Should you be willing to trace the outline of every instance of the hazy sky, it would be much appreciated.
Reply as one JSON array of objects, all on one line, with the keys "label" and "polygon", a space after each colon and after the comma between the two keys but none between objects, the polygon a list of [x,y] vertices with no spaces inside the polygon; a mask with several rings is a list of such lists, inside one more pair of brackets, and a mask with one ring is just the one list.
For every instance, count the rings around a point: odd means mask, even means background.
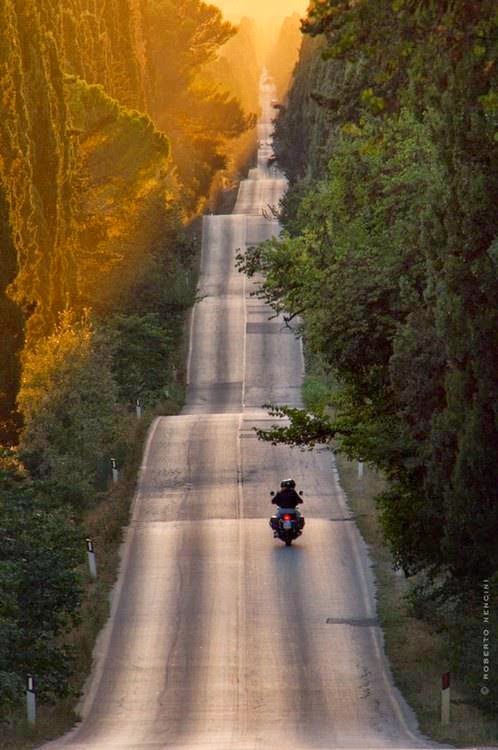
[{"label": "hazy sky", "polygon": [[258,20],[267,19],[274,17],[283,17],[291,14],[296,11],[303,15],[308,5],[308,0],[206,0],[209,2],[221,8],[224,14],[228,17],[237,19],[243,16],[248,16]]}]

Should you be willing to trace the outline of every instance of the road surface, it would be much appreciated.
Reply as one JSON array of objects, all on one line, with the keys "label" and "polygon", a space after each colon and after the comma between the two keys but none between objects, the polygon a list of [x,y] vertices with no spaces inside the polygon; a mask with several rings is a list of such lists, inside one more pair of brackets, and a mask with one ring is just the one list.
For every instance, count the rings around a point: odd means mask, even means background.
[{"label": "road surface", "polygon": [[[341,490],[331,454],[323,449],[305,453],[259,442],[252,427],[269,425],[269,416],[260,406],[267,401],[299,405],[303,366],[301,344],[260,301],[249,295],[253,285],[234,269],[235,251],[278,233],[279,227],[268,206],[277,206],[286,186],[282,173],[266,164],[271,154],[272,84],[263,76],[258,162],[241,185],[233,215],[204,217],[200,299],[192,314],[187,404],[180,416],[157,419],[149,434],[109,623],[98,641],[94,671],[81,708],[84,719],[67,737],[44,747],[98,750],[113,748],[199,750],[233,750],[337,748],[416,748],[430,745],[417,732],[414,719],[392,683],[383,653],[381,633],[376,623],[374,588],[369,559]],[[269,491],[277,488],[280,479],[293,475],[305,493],[306,528],[302,537],[290,549],[273,539],[267,522],[271,511]]]}]

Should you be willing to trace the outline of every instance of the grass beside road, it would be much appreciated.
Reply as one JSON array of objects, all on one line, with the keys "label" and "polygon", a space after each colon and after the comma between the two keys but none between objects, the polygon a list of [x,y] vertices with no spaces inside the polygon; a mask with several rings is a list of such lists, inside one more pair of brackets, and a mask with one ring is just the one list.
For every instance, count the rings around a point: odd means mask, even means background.
[{"label": "grass beside road", "polygon": [[347,495],[350,506],[356,517],[357,524],[369,548],[376,576],[378,611],[384,633],[387,654],[396,684],[417,716],[421,731],[434,740],[456,746],[498,746],[498,719],[487,716],[469,702],[468,694],[453,678],[451,688],[451,724],[443,728],[440,722],[440,695],[441,675],[448,670],[448,650],[452,647],[443,634],[435,632],[430,625],[412,616],[405,598],[411,583],[394,571],[391,556],[383,542],[381,530],[377,518],[374,497],[383,489],[383,481],[377,474],[365,467],[363,478],[358,478],[357,463],[349,461],[343,456],[337,455],[336,460],[342,486]]}]

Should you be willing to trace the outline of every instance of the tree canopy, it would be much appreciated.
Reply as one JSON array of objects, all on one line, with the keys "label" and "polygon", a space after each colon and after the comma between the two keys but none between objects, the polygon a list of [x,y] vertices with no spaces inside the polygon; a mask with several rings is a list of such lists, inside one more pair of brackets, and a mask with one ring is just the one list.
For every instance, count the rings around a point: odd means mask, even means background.
[{"label": "tree canopy", "polygon": [[[234,143],[254,125],[254,118],[244,110],[236,94],[241,71],[231,69],[236,56],[226,57],[221,78],[218,55],[229,40],[237,47],[237,30],[223,19],[218,9],[199,0],[50,0],[3,0],[0,5],[0,318],[2,345],[0,364],[0,444],[10,448],[0,460],[0,535],[0,723],[20,704],[27,673],[37,676],[39,698],[49,701],[68,691],[73,661],[64,636],[78,616],[84,525],[108,488],[111,455],[122,464],[134,449],[137,398],[145,409],[161,402],[171,409],[181,401],[183,315],[194,299],[197,238],[187,226],[208,198],[217,171],[224,166]],[[251,37],[245,34],[245,51],[251,59]]]},{"label": "tree canopy", "polygon": [[144,268],[154,253],[173,207],[183,219],[199,209],[209,192],[216,171],[224,166],[228,144],[253,125],[253,118],[244,112],[236,96],[208,71],[223,45],[237,33],[216,8],[197,0],[139,2],[135,0],[111,0],[100,9],[92,0],[71,0],[46,3],[41,0],[7,0],[0,6],[0,74],[3,114],[0,125],[0,233],[3,254],[0,269],[0,322],[8,334],[0,371],[0,404],[6,431],[11,435],[20,419],[14,412],[20,373],[19,360],[26,336],[27,346],[52,332],[64,309],[112,311],[134,283],[137,267]]},{"label": "tree canopy", "polygon": [[470,3],[386,2],[314,2],[302,28],[316,39],[305,39],[288,104],[277,122],[276,153],[291,180],[291,188],[281,207],[287,234],[250,251],[239,261],[247,273],[265,272],[261,295],[277,309],[304,316],[303,330],[307,346],[320,357],[332,383],[329,404],[335,411],[309,414],[283,410],[291,416],[291,427],[271,432],[265,437],[303,445],[334,440],[349,454],[380,468],[390,480],[390,489],[379,501],[385,531],[396,560],[408,574],[426,571],[449,592],[476,591],[476,583],[497,573],[498,502],[495,461],[498,442],[496,373],[498,369],[497,264],[498,127],[496,54],[498,44],[496,8],[493,2]]}]

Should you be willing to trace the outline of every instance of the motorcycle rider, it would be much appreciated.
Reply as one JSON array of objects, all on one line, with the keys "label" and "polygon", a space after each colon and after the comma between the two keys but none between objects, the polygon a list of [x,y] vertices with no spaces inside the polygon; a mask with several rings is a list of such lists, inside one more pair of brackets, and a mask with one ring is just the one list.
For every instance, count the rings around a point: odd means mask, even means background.
[{"label": "motorcycle rider", "polygon": [[[272,498],[272,504],[278,505],[278,510],[276,515],[277,519],[289,511],[295,514],[298,521],[301,524],[303,520],[301,515],[296,506],[303,503],[303,500],[295,489],[296,484],[293,478],[281,480],[280,489]],[[276,532],[274,528],[274,536],[276,536]]]}]

